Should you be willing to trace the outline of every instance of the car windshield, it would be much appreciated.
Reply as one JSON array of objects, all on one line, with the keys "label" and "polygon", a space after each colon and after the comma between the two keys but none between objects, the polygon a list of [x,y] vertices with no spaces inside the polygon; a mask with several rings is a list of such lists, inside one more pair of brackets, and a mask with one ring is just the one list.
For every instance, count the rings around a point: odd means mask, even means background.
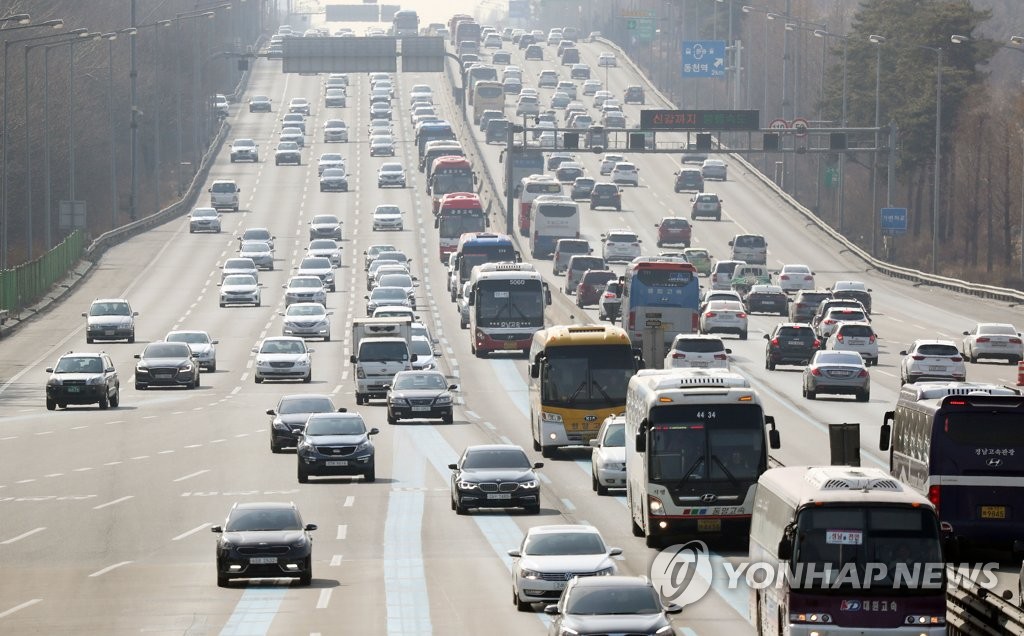
[{"label": "car windshield", "polygon": [[130,308],[126,303],[114,302],[101,302],[92,304],[89,314],[93,316],[130,316],[131,312]]},{"label": "car windshield", "polygon": [[212,192],[227,192],[229,193],[237,191],[237,186],[232,182],[216,182],[212,184],[211,189]]},{"label": "car windshield", "polygon": [[307,422],[304,432],[307,435],[360,435],[366,433],[366,428],[362,419],[358,417],[339,415],[311,417]]},{"label": "car windshield", "polygon": [[375,210],[375,215],[397,215],[401,213],[399,206],[387,205],[380,205]]},{"label": "car windshield", "polygon": [[55,369],[54,373],[99,373],[103,372],[103,363],[101,359],[97,357],[63,357],[59,361]]},{"label": "car windshield", "polygon": [[192,344],[206,344],[210,342],[209,336],[204,332],[179,332],[168,334],[164,341],[171,342],[180,342]]},{"label": "car windshield", "polygon": [[527,456],[521,449],[477,449],[467,452],[462,464],[462,469],[529,469],[531,465]]},{"label": "car windshield", "polygon": [[278,407],[277,412],[281,415],[307,413],[327,413],[335,411],[335,407],[330,399],[326,397],[316,396],[308,396],[306,397],[295,397],[282,399]]},{"label": "car windshield", "polygon": [[285,312],[286,316],[301,316],[305,317],[314,316],[323,316],[327,313],[322,305],[316,304],[302,304],[293,304],[288,307]]},{"label": "car windshield", "polygon": [[247,241],[242,243],[240,251],[243,252],[267,252],[271,251],[268,243],[261,241]]},{"label": "car windshield", "polygon": [[448,386],[447,382],[443,375],[436,373],[417,373],[413,374],[401,374],[395,380],[393,388],[401,390],[445,390]]},{"label": "car windshield", "polygon": [[322,283],[319,278],[309,277],[304,277],[300,278],[295,278],[290,281],[289,287],[296,288],[317,288],[322,287]]},{"label": "car windshield", "polygon": [[214,217],[218,214],[216,210],[212,208],[198,208],[193,211],[192,216],[197,218],[202,217]]},{"label": "car windshield", "polygon": [[232,258],[226,261],[224,265],[224,269],[254,269],[254,263],[249,259]]},{"label": "car windshield", "polygon": [[604,543],[599,535],[593,532],[559,532],[557,533],[535,533],[528,536],[523,549],[523,554],[534,556],[569,555],[585,555],[602,554],[606,552]]},{"label": "car windshield", "polygon": [[610,424],[607,428],[602,443],[602,445],[606,447],[625,447],[625,433],[624,424]]},{"label": "car windshield", "polygon": [[191,351],[187,345],[175,343],[157,343],[147,346],[141,358],[158,358],[187,357],[191,355]]},{"label": "car windshield", "polygon": [[315,224],[335,224],[335,225],[340,223],[339,219],[335,216],[331,215],[318,215],[313,217],[312,223]]},{"label": "car windshield", "polygon": [[326,153],[321,155],[320,160],[322,162],[339,162],[343,161],[341,154],[332,154]]},{"label": "car windshield", "polygon": [[399,287],[408,288],[413,286],[412,278],[406,274],[387,274],[380,277],[379,282],[380,285],[386,287]]},{"label": "car windshield", "polygon": [[321,178],[341,178],[345,176],[345,170],[338,168],[330,168],[323,171]]},{"label": "car windshield", "polygon": [[301,523],[295,511],[290,509],[247,509],[236,509],[232,512],[225,529],[226,532],[244,532],[267,531],[298,530],[302,529]]},{"label": "car windshield", "polygon": [[223,286],[256,286],[256,281],[254,277],[250,275],[230,275],[225,278],[223,282]]},{"label": "car windshield", "polygon": [[380,172],[402,172],[403,168],[401,164],[395,163],[384,163],[380,168]]},{"label": "car windshield", "polygon": [[308,247],[311,250],[321,250],[325,249],[330,250],[335,250],[339,249],[337,243],[331,239],[316,239],[318,240],[311,241]]},{"label": "car windshield", "polygon": [[855,365],[859,366],[863,364],[861,356],[858,354],[835,352],[819,352],[815,357],[814,364],[821,365],[828,365],[832,364],[845,365]]},{"label": "car windshield", "polygon": [[289,141],[279,142],[277,149],[281,151],[292,151],[298,149],[298,145],[294,142]]},{"label": "car windshield", "polygon": [[320,257],[314,257],[312,258],[303,258],[299,267],[301,269],[329,269],[331,266],[329,259]]},{"label": "car windshield", "polygon": [[300,340],[269,340],[264,342],[259,353],[270,354],[302,354],[306,352],[306,348],[304,342]]},{"label": "car windshield", "polygon": [[407,294],[406,290],[400,287],[376,287],[371,294],[370,299],[375,301],[382,300],[404,300],[407,298]]},{"label": "car windshield", "polygon": [[622,587],[594,587],[578,588],[574,590],[565,607],[565,614],[604,615],[655,614],[661,613],[661,606],[651,588],[638,586]]}]

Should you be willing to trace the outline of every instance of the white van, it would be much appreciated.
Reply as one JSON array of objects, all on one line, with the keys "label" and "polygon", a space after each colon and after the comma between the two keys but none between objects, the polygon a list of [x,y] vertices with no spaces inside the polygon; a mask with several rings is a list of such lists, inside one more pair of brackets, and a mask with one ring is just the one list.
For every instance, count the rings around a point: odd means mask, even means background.
[{"label": "white van", "polygon": [[712,289],[717,290],[730,290],[734,272],[737,267],[747,263],[741,260],[720,260],[715,262],[710,276]]},{"label": "white van", "polygon": [[744,261],[753,264],[766,264],[767,256],[767,244],[763,236],[750,234],[738,234],[728,243],[732,250],[732,259]]},{"label": "white van", "polygon": [[228,210],[239,211],[239,195],[240,189],[233,180],[214,180],[209,190],[211,197],[211,207],[220,210]]}]

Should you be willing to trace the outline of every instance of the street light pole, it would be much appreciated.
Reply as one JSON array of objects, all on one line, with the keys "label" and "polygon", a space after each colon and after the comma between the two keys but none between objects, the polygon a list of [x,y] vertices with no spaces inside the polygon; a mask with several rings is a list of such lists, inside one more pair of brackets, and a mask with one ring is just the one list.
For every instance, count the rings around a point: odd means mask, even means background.
[{"label": "street light pole", "polygon": [[933,187],[933,199],[932,203],[933,227],[931,266],[932,273],[938,274],[938,247],[940,224],[940,204],[939,200],[941,172],[941,136],[942,126],[941,122],[942,110],[942,67],[943,49],[939,47],[930,47],[922,45],[916,47],[934,52],[937,56],[936,75],[936,112]]},{"label": "street light pole", "polygon": [[[868,41],[876,45],[875,103],[874,124],[876,131],[874,135],[874,143],[876,150],[878,147],[878,135],[877,131],[880,120],[880,75],[881,45],[885,43],[885,37],[878,35],[870,35]],[[873,156],[871,178],[871,225],[872,229],[871,252],[873,256],[877,253],[877,228],[879,211],[877,209],[876,199],[877,193],[877,151]]]},{"label": "street light pole", "polygon": [[116,172],[116,134],[113,99],[113,41],[117,38],[117,33],[111,32],[102,36],[108,43],[108,111],[110,139],[111,193],[111,231],[117,227],[117,214],[118,210]]}]

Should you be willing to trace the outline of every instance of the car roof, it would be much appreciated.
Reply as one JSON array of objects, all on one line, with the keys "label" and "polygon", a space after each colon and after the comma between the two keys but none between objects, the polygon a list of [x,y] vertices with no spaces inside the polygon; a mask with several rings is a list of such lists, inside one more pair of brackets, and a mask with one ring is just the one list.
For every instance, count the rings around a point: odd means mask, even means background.
[{"label": "car roof", "polygon": [[292,502],[237,502],[232,507],[232,509],[278,509],[292,509],[297,511],[297,506]]},{"label": "car roof", "polygon": [[957,346],[952,340],[924,339],[919,339],[912,342],[912,347],[918,347],[924,345],[940,345]]},{"label": "car roof", "polygon": [[615,587],[620,588],[625,587],[648,588],[654,589],[651,583],[646,577],[640,577],[620,575],[615,575],[611,576],[599,576],[577,577],[574,580],[574,588],[577,589],[581,587]]},{"label": "car roof", "polygon": [[513,444],[483,444],[479,445],[475,445],[467,446],[466,452],[473,451],[496,450],[517,450],[522,451],[525,455],[525,451],[521,446]]},{"label": "car roof", "polygon": [[569,532],[583,532],[595,534],[600,534],[599,530],[594,526],[587,524],[551,524],[545,525],[533,526],[527,530],[527,535],[546,534],[553,534]]},{"label": "car roof", "polygon": [[65,353],[60,355],[59,358],[70,357],[68,356],[79,357],[98,357],[108,355],[106,352],[81,352],[69,351]]}]

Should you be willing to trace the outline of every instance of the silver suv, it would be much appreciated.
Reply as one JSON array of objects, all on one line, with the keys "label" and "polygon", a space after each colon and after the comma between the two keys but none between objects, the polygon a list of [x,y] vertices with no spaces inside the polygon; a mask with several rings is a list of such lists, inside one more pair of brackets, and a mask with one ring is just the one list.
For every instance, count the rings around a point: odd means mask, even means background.
[{"label": "silver suv", "polygon": [[129,343],[135,343],[135,317],[139,315],[137,311],[133,311],[128,301],[121,298],[114,299],[97,299],[92,303],[88,312],[83,312],[82,316],[87,318],[86,329],[86,341],[90,344],[97,340],[125,340]]}]

